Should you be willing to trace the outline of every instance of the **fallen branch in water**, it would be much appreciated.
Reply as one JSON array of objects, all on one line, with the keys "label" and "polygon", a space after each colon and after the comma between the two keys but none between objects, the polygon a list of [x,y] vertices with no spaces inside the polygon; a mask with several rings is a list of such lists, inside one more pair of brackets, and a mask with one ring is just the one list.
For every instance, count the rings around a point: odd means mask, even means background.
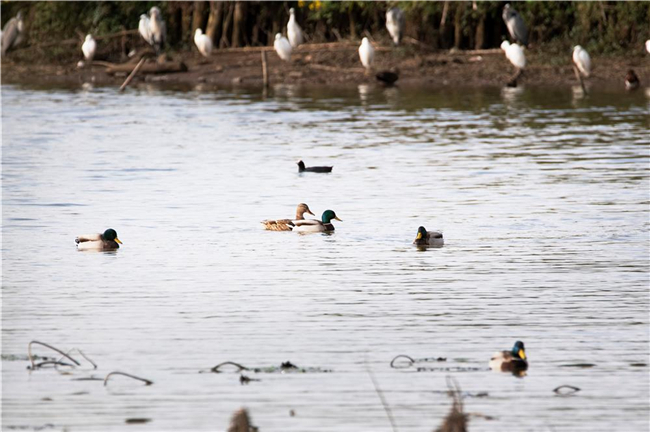
[{"label": "fallen branch in water", "polygon": [[[443,357],[437,357],[413,359],[413,358],[407,355],[396,355],[390,363],[390,367],[400,369],[404,368],[408,368],[415,363],[426,362],[445,362],[447,359]],[[409,363],[403,366],[399,366],[395,365],[395,361],[399,359],[399,358],[403,358],[408,359]]]},{"label": "fallen branch in water", "polygon": [[[67,352],[68,355],[75,351],[76,351],[87,361],[92,364],[93,368],[93,369],[97,369],[98,366],[78,348],[74,348]],[[60,361],[63,357],[62,358],[58,360]]]},{"label": "fallen branch in water", "polygon": [[147,59],[146,57],[142,57],[138,63],[133,69],[129,75],[119,89],[120,92],[124,91],[126,87],[144,64],[145,63]]},{"label": "fallen branch in water", "polygon": [[[582,389],[579,388],[574,386],[568,385],[562,385],[557,387],[552,391],[556,393],[556,394],[563,395],[567,395],[576,393]],[[565,389],[570,390],[567,392],[563,392],[560,390]]]},{"label": "fallen branch in water", "polygon": [[[31,350],[32,344],[38,344],[57,352],[63,356],[71,361],[78,366],[80,366],[80,363],[70,356],[57,348],[45,343],[38,341],[31,341],[28,345],[28,356],[31,363],[32,370],[40,366],[34,363],[34,359]],[[47,362],[43,362],[42,362],[41,365]]]},{"label": "fallen branch in water", "polygon": [[110,373],[105,377],[104,382],[104,386],[106,386],[110,376],[115,375],[120,375],[128,377],[134,379],[142,381],[147,385],[152,385],[153,383],[152,381],[126,373],[116,371]]},{"label": "fallen branch in water", "polygon": [[210,372],[215,373],[220,373],[219,368],[226,365],[232,365],[238,368],[237,372],[244,370],[248,371],[250,369],[244,366],[234,362],[228,361],[219,364],[210,369]]}]

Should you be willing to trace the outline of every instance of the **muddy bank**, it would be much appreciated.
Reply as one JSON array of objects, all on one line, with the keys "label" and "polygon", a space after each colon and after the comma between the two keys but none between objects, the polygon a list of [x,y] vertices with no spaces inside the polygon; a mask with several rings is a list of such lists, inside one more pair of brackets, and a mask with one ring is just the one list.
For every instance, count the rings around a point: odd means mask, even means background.
[{"label": "muddy bank", "polygon": [[[351,86],[375,82],[374,74],[367,75],[359,62],[356,43],[339,43],[304,45],[295,50],[290,63],[281,61],[271,47],[215,50],[208,60],[195,52],[171,53],[168,60],[186,65],[188,71],[169,73],[150,73],[137,75],[132,85],[143,82],[188,85],[203,83],[219,87],[263,85],[261,51],[266,51],[270,84],[292,84],[304,86]],[[432,86],[503,86],[514,74],[514,68],[499,49],[474,51],[434,51],[411,45],[399,48],[377,47],[374,72],[397,67],[400,74],[398,85],[405,87]],[[121,85],[126,78],[127,72],[107,73],[106,63],[98,62],[87,68],[77,68],[77,64],[40,64],[12,61],[10,54],[2,63],[2,83],[26,83],[71,85],[91,82],[100,85]],[[560,56],[534,48],[526,51],[527,68],[519,83],[528,86],[571,86],[577,83],[571,64],[570,52]],[[650,56],[638,52],[625,56],[595,57],[593,75],[588,81],[590,86],[622,87],[627,69],[634,68],[643,86],[650,82]],[[132,60],[133,67],[137,60]]]}]

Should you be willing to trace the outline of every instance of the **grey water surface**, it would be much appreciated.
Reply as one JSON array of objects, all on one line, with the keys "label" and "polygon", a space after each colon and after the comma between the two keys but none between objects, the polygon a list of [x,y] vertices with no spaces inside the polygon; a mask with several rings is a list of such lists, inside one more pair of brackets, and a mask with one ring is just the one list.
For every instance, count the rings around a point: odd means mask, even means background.
[{"label": "grey water surface", "polygon": [[[144,86],[120,94],[113,88],[39,88],[2,86],[2,430],[118,431],[224,431],[234,410],[246,406],[260,431],[388,431],[392,430],[368,371],[374,375],[401,431],[433,431],[450,409],[446,380],[449,375],[462,387],[470,431],[647,431],[649,416],[649,242],[649,102],[643,89],[631,94],[615,88],[582,97],[568,89],[383,89],[370,86],[346,89],[272,88],[266,97],[254,90],[163,89]],[[299,202],[306,202],[317,215],[330,208],[341,218],[333,235],[264,231],[259,220],[292,217]],[[76,353],[82,367],[28,370],[27,345],[36,339],[66,350],[79,348],[99,366],[96,371]],[[492,352],[510,349],[516,340],[524,340],[531,367],[523,378],[487,370]],[[103,231],[115,228],[124,246],[115,253],[78,252],[73,241],[76,235]],[[259,380],[242,386],[233,367],[222,373],[198,373],[228,360],[250,367],[272,367],[289,360],[306,372],[244,372]],[[418,250],[411,243],[419,226],[443,230],[446,243],[441,249]],[[400,353],[416,358],[445,357],[445,362],[420,362],[402,369],[390,368],[390,360]],[[78,378],[101,377],[116,369],[155,381],[150,387],[124,377],[112,377],[108,384]],[[296,163],[301,158],[309,165],[334,165],[332,174],[298,174]],[[581,388],[576,394],[561,397],[552,390],[563,384]],[[44,347],[32,346],[35,355],[55,355]],[[126,424],[132,418],[148,419],[147,424]]]}]

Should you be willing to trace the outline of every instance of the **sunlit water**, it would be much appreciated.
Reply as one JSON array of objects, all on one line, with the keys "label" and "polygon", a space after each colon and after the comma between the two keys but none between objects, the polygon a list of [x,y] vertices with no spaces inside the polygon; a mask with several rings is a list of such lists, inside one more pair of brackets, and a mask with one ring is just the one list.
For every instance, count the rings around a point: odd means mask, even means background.
[{"label": "sunlit water", "polygon": [[[472,431],[647,431],[648,422],[648,203],[648,101],[642,92],[611,91],[582,97],[563,89],[404,90],[369,87],[346,90],[274,88],[265,99],[255,91],[165,91],[146,87],[119,94],[113,89],[39,90],[2,86],[3,283],[2,288],[2,419],[5,430],[43,428],[72,431],[139,430],[225,430],[232,412],[245,405],[262,431],[388,431],[392,429],[368,373],[373,373],[401,431],[431,431],[440,424],[450,407],[445,377],[454,377],[462,389]],[[333,235],[266,232],[258,222],[265,218],[292,217],[299,202],[306,202],[317,215],[332,208],[341,219]],[[99,368],[27,370],[27,344],[34,339],[65,349],[80,348]],[[509,349],[517,338],[525,342],[531,368],[523,379],[487,370],[492,352]],[[308,371],[304,373],[245,373],[262,381],[240,386],[238,373],[198,373],[228,359],[250,367],[271,367],[288,360]],[[77,252],[73,238],[114,227],[125,245],[115,253]],[[410,245],[419,225],[444,231],[445,247],[421,251]],[[447,358],[446,362],[420,363],[403,370],[388,366],[397,354]],[[154,380],[152,387],[118,376],[109,382],[76,380],[92,376],[101,378],[115,369]],[[333,174],[298,174],[295,162],[301,158],[309,165],[332,164]],[[563,384],[581,388],[574,396],[559,396],[552,390]],[[128,418],[151,419],[147,424],[126,425]],[[47,349],[35,346],[35,354],[52,355]]]}]

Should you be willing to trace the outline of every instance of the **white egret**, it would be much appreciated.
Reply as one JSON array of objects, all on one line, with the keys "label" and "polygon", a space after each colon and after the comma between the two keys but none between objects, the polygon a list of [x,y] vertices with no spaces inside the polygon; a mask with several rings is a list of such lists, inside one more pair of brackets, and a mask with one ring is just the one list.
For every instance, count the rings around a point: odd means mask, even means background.
[{"label": "white egret", "polygon": [[277,33],[275,37],[274,48],[280,58],[285,61],[291,61],[291,55],[292,49],[291,45],[288,40],[279,33]]},{"label": "white egret", "polygon": [[645,43],[646,50],[649,54],[650,52],[650,40],[647,40]]},{"label": "white egret", "polygon": [[509,34],[514,41],[526,46],[528,45],[528,30],[521,15],[508,4],[506,4],[503,10],[502,17],[507,27]]},{"label": "white egret", "polygon": [[1,46],[1,53],[3,57],[10,48],[14,48],[22,42],[24,34],[24,23],[22,17],[22,13],[18,12],[17,16],[10,19],[5,25],[2,31]]},{"label": "white egret", "polygon": [[139,32],[143,38],[149,45],[153,45],[153,40],[152,35],[150,29],[150,22],[149,17],[145,14],[141,14],[138,28]]},{"label": "white egret", "polygon": [[366,68],[367,72],[371,68],[374,58],[374,48],[370,42],[367,37],[364,37],[358,51],[359,51],[359,55],[362,65]]},{"label": "white egret", "polygon": [[213,47],[212,41],[208,36],[204,34],[200,28],[197,28],[195,32],[194,41],[200,53],[205,57],[209,57],[212,51]]},{"label": "white egret", "polygon": [[401,9],[397,7],[393,7],[386,12],[386,27],[395,45],[398,46],[402,38],[404,33],[405,23],[404,15]]},{"label": "white egret", "polygon": [[84,42],[81,47],[83,54],[85,58],[88,62],[92,62],[95,54],[97,45],[94,39],[91,34],[87,34]]},{"label": "white egret", "polygon": [[525,68],[526,62],[525,56],[522,47],[515,43],[511,44],[507,41],[503,41],[501,45],[501,49],[504,50],[506,57],[518,70],[522,70]]},{"label": "white egret", "polygon": [[580,73],[585,77],[589,77],[590,75],[592,65],[590,57],[586,50],[585,50],[580,46],[578,45],[574,47],[572,56],[573,62],[577,68]]},{"label": "white egret", "polygon": [[295,16],[295,12],[294,8],[290,8],[290,17],[287,26],[287,36],[292,48],[296,48],[299,45],[303,43],[303,35],[301,27],[297,24]]},{"label": "white egret", "polygon": [[161,12],[159,8],[154,6],[150,10],[150,17],[149,28],[152,38],[154,47],[158,54],[164,46],[166,41],[166,25],[162,17]]}]

